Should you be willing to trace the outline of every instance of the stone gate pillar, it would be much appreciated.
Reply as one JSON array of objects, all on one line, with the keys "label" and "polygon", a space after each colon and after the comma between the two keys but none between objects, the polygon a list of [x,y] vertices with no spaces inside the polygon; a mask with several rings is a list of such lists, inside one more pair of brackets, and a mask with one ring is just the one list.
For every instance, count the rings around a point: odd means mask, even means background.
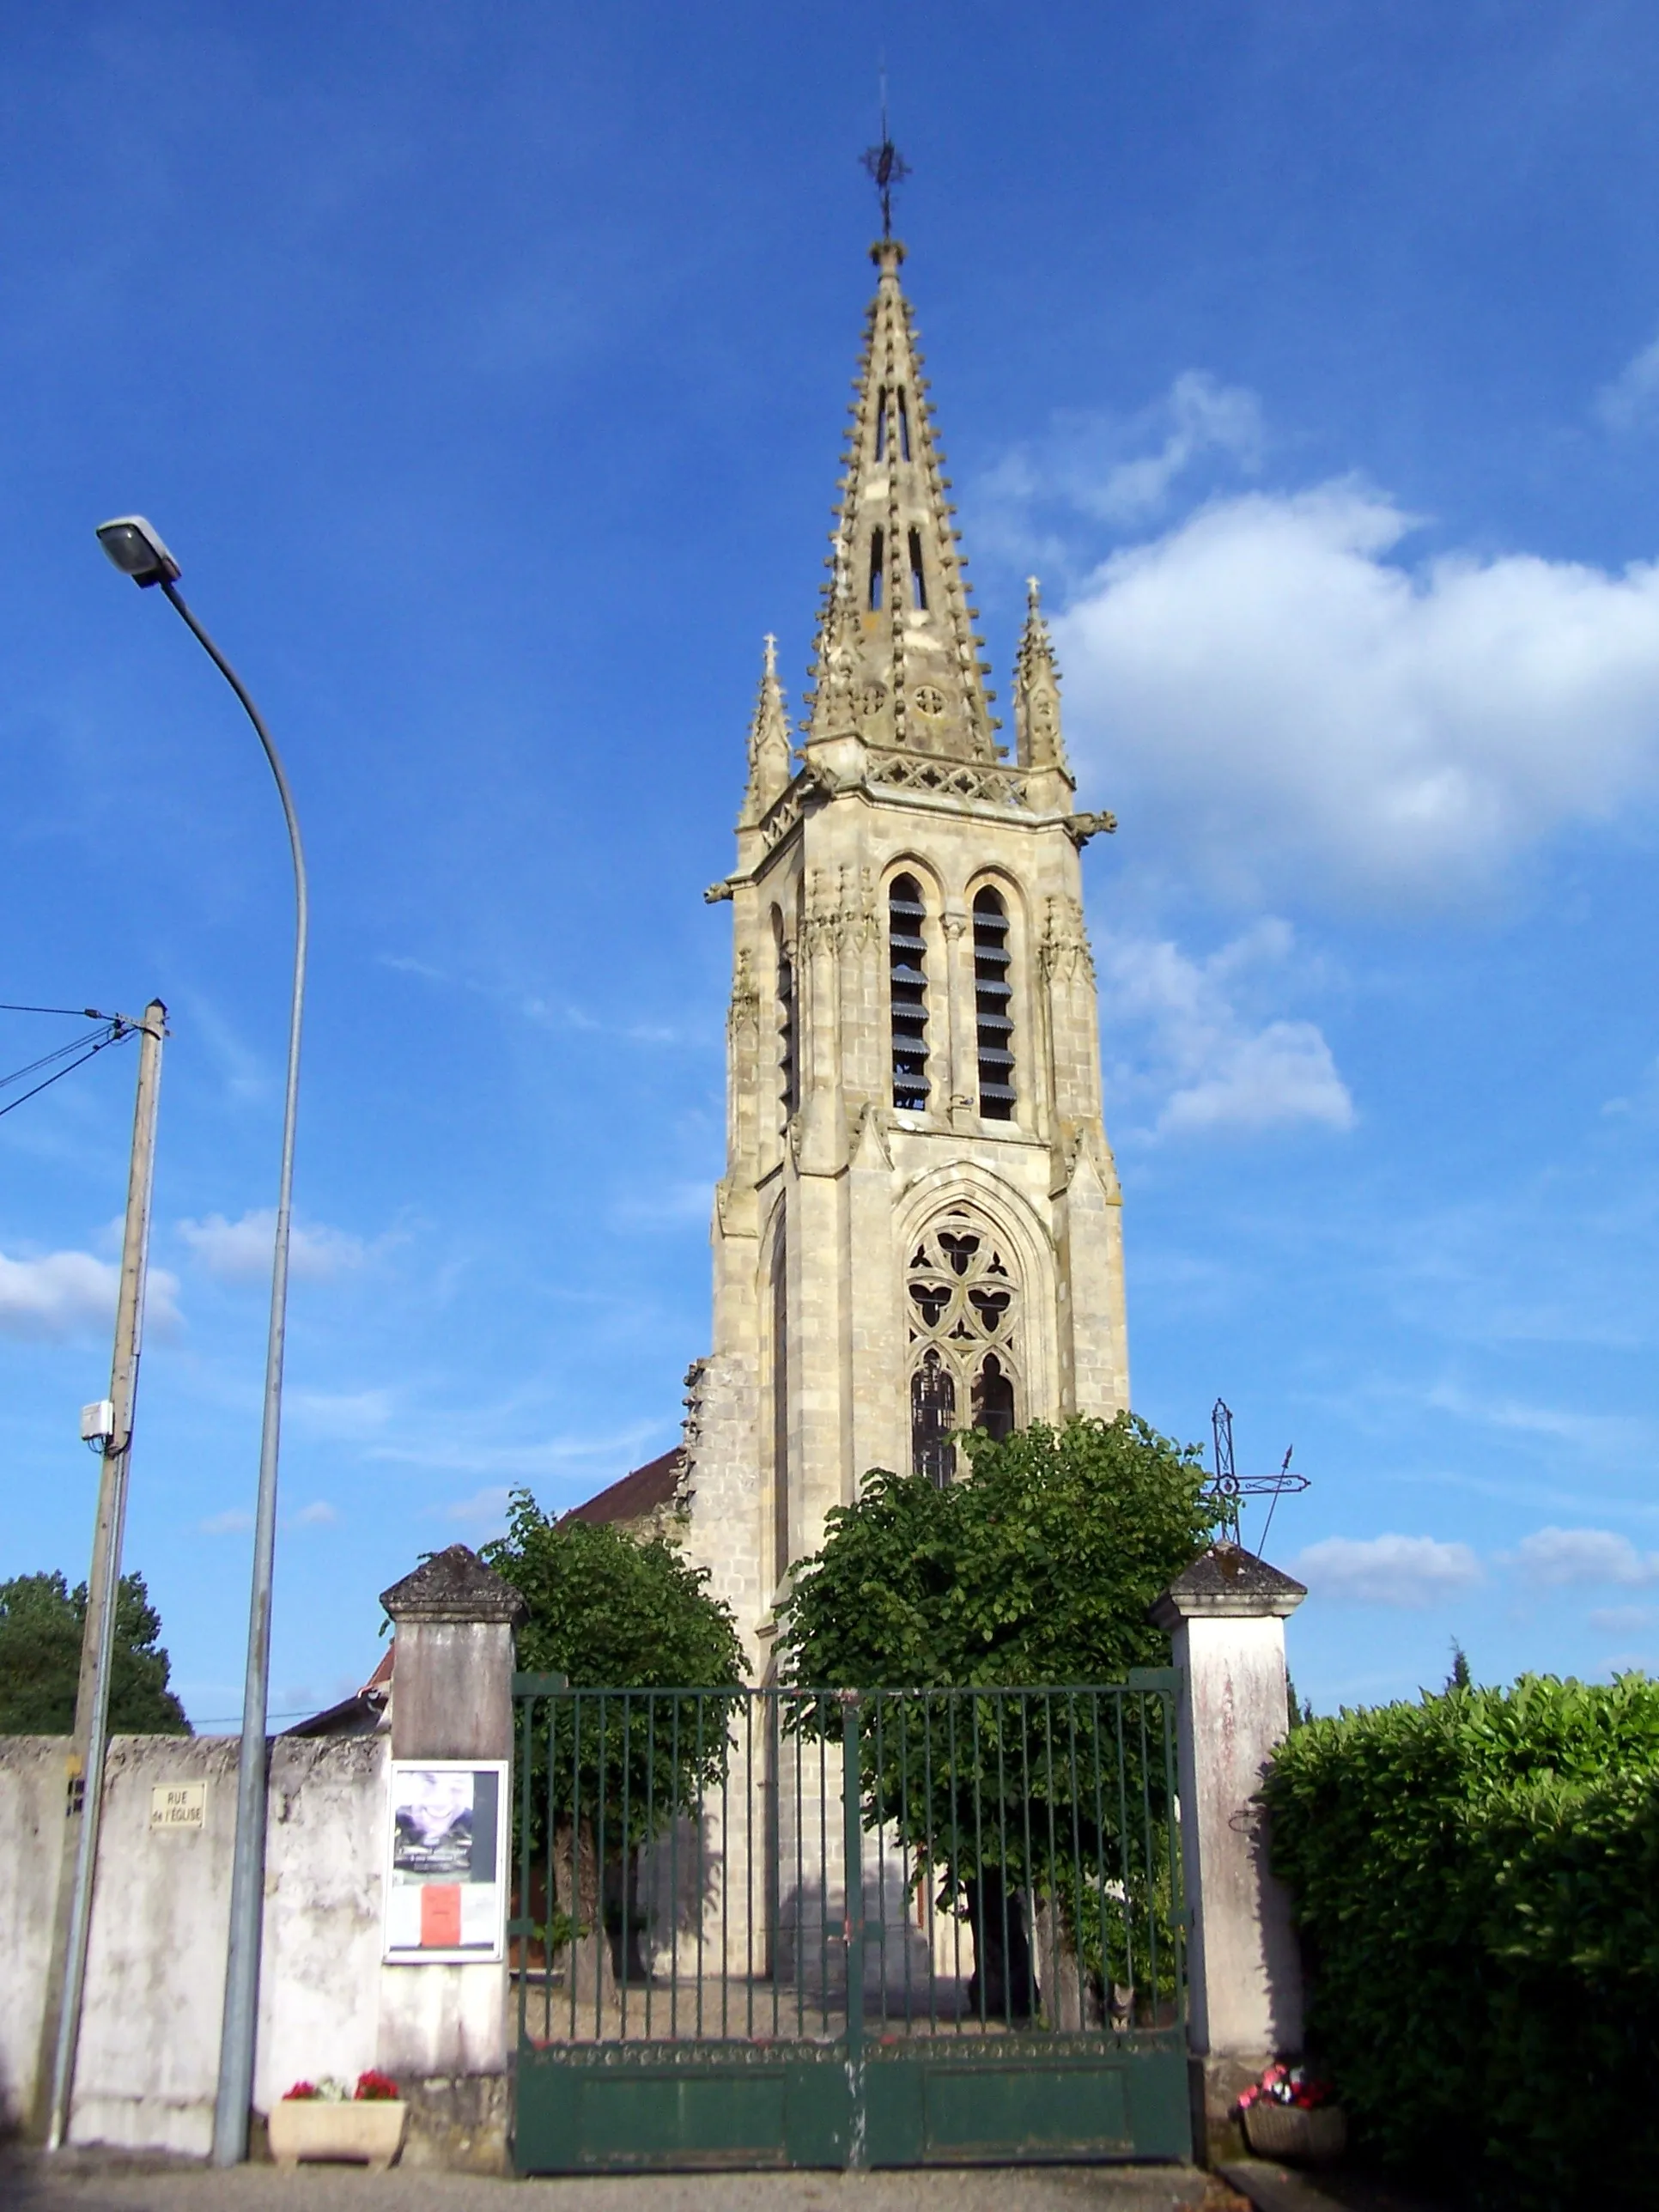
[{"label": "stone gate pillar", "polygon": [[[501,1759],[513,1755],[514,1632],[527,1610],[520,1594],[459,1543],[426,1561],[381,1595],[397,1635],[392,1698],[392,1757],[395,1759]],[[492,1963],[382,1965],[377,2063],[398,2079],[412,2109],[405,2162],[499,2172],[507,2169],[508,1966]]]},{"label": "stone gate pillar", "polygon": [[1256,1801],[1264,1767],[1288,1726],[1284,1620],[1304,1599],[1305,1587],[1236,1546],[1220,1543],[1199,1558],[1155,1603],[1151,1617],[1174,1634],[1174,1663],[1182,1674],[1178,1746],[1184,1887],[1192,1923],[1188,1946],[1190,2047],[1194,2061],[1195,2120],[1202,2093],[1200,2146],[1224,2128],[1238,2091],[1269,2061],[1302,2050],[1303,2008],[1299,1953],[1286,1891],[1269,1871],[1266,1812]]}]

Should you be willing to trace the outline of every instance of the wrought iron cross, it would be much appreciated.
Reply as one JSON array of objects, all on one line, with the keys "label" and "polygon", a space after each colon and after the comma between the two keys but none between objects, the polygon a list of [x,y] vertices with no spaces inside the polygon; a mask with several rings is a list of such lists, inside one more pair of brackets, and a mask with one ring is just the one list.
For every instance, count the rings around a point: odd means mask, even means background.
[{"label": "wrought iron cross", "polygon": [[1261,1543],[1264,1545],[1279,1496],[1300,1492],[1310,1487],[1310,1479],[1289,1470],[1293,1446],[1286,1450],[1280,1469],[1274,1475],[1238,1477],[1235,1468],[1231,1411],[1219,1397],[1212,1410],[1216,1473],[1201,1494],[1216,1506],[1223,1533],[1236,1546],[1241,1546],[1240,1516],[1243,1498],[1265,1496],[1273,1498]]},{"label": "wrought iron cross", "polygon": [[891,238],[891,191],[912,173],[892,142],[888,125],[884,64],[882,70],[881,129],[883,137],[878,145],[867,149],[860,159],[878,190],[882,211],[884,240]]}]

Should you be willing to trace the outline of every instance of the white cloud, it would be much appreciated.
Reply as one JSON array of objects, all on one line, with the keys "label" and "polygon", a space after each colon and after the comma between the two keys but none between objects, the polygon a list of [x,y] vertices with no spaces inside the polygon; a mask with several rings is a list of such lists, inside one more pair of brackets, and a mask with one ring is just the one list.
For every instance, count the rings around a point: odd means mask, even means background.
[{"label": "white cloud", "polygon": [[1481,1581],[1481,1569],[1471,1548],[1461,1543],[1390,1534],[1367,1540],[1330,1537],[1307,1547],[1300,1555],[1292,1571],[1315,1592],[1352,1603],[1366,1603],[1405,1609],[1424,1609]]},{"label": "white cloud", "polygon": [[[0,1335],[33,1340],[56,1340],[102,1331],[112,1326],[119,1275],[118,1265],[86,1252],[62,1251],[31,1259],[13,1260],[0,1253]],[[179,1320],[176,1302],[178,1279],[167,1270],[151,1267],[147,1278],[146,1315],[149,1324],[163,1329]]]},{"label": "white cloud", "polygon": [[1659,338],[1656,338],[1637,353],[1613,380],[1597,392],[1595,410],[1605,428],[1619,433],[1648,427],[1659,421]]},{"label": "white cloud", "polygon": [[473,1526],[482,1534],[505,1529],[509,1492],[507,1486],[491,1486],[481,1490],[471,1497],[451,1504],[437,1510],[441,1518]]},{"label": "white cloud", "polygon": [[608,1436],[591,1438],[545,1437],[539,1418],[526,1414],[521,1439],[504,1443],[484,1441],[479,1431],[502,1425],[486,1414],[469,1423],[455,1424],[453,1418],[425,1423],[418,1442],[390,1442],[368,1447],[366,1456],[373,1460],[477,1477],[505,1476],[520,1484],[568,1475],[592,1462],[615,1468],[610,1480],[640,1462],[627,1459],[631,1452],[650,1456],[664,1449],[665,1426],[659,1421],[641,1421]]},{"label": "white cloud", "polygon": [[1263,437],[1261,408],[1255,394],[1243,388],[1223,386],[1204,371],[1187,371],[1176,378],[1164,402],[1137,426],[1144,428],[1161,416],[1169,427],[1158,452],[1125,459],[1114,465],[1097,489],[1080,489],[1078,504],[1104,520],[1117,522],[1141,520],[1161,510],[1175,483],[1205,453],[1221,452],[1248,470],[1259,466]]},{"label": "white cloud", "polygon": [[[1653,1420],[1646,1417],[1609,1413],[1592,1413],[1536,1405],[1507,1397],[1486,1401],[1451,1383],[1437,1383],[1427,1394],[1428,1405],[1461,1418],[1504,1430],[1559,1439],[1591,1454],[1651,1453],[1656,1441]],[[1490,1285],[1482,1285],[1482,1292],[1491,1300]]]},{"label": "white cloud", "polygon": [[1625,1634],[1649,1627],[1659,1620],[1659,1611],[1651,1607],[1624,1606],[1592,1610],[1588,1616],[1590,1627],[1600,1634]]},{"label": "white cloud", "polygon": [[[199,1221],[183,1219],[178,1224],[179,1233],[207,1271],[229,1282],[268,1278],[272,1263],[276,1217],[274,1208],[251,1211],[234,1222],[216,1212]],[[289,1269],[295,1279],[325,1280],[363,1263],[368,1251],[361,1237],[325,1225],[311,1226],[295,1222],[289,1228]]]},{"label": "white cloud", "polygon": [[1170,941],[1125,933],[1105,937],[1098,956],[1102,1003],[1115,1040],[1139,1036],[1144,1053],[1139,1067],[1114,1069],[1114,1085],[1162,1091],[1157,1133],[1262,1128],[1310,1121],[1343,1130],[1354,1121],[1353,1103],[1320,1029],[1309,1021],[1274,1018],[1255,1026],[1236,1003],[1255,973],[1285,963],[1294,943],[1288,925],[1269,917],[1205,959],[1194,959]]},{"label": "white cloud", "polygon": [[1166,394],[1127,417],[1102,411],[1060,414],[1047,435],[1011,448],[973,489],[975,542],[1003,558],[1037,562],[1053,574],[1067,574],[1072,565],[1069,543],[1080,520],[1118,526],[1145,523],[1164,511],[1176,484],[1190,478],[1207,462],[1252,474],[1260,467],[1265,439],[1260,402],[1249,389],[1224,385],[1206,371],[1188,370],[1176,377]]},{"label": "white cloud", "polygon": [[1383,495],[1348,480],[1297,495],[1251,495],[1212,503],[1158,539],[1118,553],[1097,569],[1054,626],[1067,674],[1068,726],[1078,762],[1125,812],[1156,818],[1220,878],[1252,891],[1289,870],[1340,890],[1450,901],[1481,887],[1526,845],[1569,823],[1607,822],[1621,805],[1659,793],[1659,566],[1638,563],[1620,573],[1525,555],[1443,556],[1411,570],[1393,557],[1416,523]]},{"label": "white cloud", "polygon": [[1547,1527],[1525,1538],[1506,1559],[1528,1583],[1545,1587],[1606,1583],[1640,1585],[1659,1581],[1659,1554],[1640,1554],[1627,1536],[1607,1530]]},{"label": "white cloud", "polygon": [[331,1525],[337,1523],[340,1517],[337,1509],[326,1501],[318,1500],[303,1506],[293,1517],[295,1525],[302,1527]]},{"label": "white cloud", "polygon": [[613,1223],[621,1230],[647,1232],[672,1231],[692,1224],[706,1224],[713,1205],[712,1181],[684,1181],[644,1191],[634,1191],[619,1201],[613,1211]]},{"label": "white cloud", "polygon": [[385,1388],[369,1388],[354,1392],[295,1391],[285,1394],[285,1408],[317,1432],[334,1438],[352,1439],[382,1432],[392,1416],[393,1394]]},{"label": "white cloud", "polygon": [[203,1533],[212,1534],[237,1533],[252,1528],[252,1515],[244,1510],[229,1510],[204,1519],[198,1525]]}]

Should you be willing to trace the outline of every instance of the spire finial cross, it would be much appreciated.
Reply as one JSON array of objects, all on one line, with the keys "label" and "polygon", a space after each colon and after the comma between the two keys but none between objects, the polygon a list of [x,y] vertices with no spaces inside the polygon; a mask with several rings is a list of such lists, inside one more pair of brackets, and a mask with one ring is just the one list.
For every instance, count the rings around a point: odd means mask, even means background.
[{"label": "spire finial cross", "polygon": [[878,191],[882,212],[884,240],[891,239],[891,190],[912,173],[892,141],[888,125],[885,63],[884,58],[880,72],[881,93],[881,142],[877,145],[867,149],[860,159]]}]

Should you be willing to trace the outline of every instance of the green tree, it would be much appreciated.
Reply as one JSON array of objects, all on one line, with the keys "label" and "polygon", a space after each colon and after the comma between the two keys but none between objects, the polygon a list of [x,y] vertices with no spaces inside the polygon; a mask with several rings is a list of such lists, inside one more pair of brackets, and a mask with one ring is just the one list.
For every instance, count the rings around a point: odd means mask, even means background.
[{"label": "green tree", "polygon": [[[1179,1446],[1129,1414],[1030,1427],[999,1442],[977,1431],[959,1438],[968,1471],[942,1489],[923,1477],[873,1470],[854,1505],[832,1510],[823,1549],[797,1571],[779,1638],[787,1680],[804,1687],[947,1691],[1121,1684],[1135,1668],[1168,1665],[1169,1638],[1147,1619],[1152,1602],[1201,1550],[1213,1527],[1198,1448]],[[1014,1893],[1059,1907],[1071,1941],[1097,1984],[1134,1982],[1133,1923],[1168,1923],[1167,1808],[1162,1726],[1143,1749],[1144,1704],[1074,1694],[962,1698],[941,1695],[867,1701],[859,1721],[866,1825],[892,1822],[925,1865],[943,1872],[943,1898],[964,1908],[974,1929],[976,1971],[969,2002],[1012,2017],[1033,2008],[1036,1984]],[[799,1709],[808,1730],[841,1727],[817,1700]],[[1149,1841],[1143,1802],[1158,1833]]]},{"label": "green tree", "polygon": [[[62,1572],[42,1572],[0,1582],[0,1734],[68,1735],[72,1729],[88,1596],[86,1583],[70,1589]],[[108,1722],[112,1733],[185,1735],[192,1733],[179,1701],[168,1687],[170,1665],[167,1652],[158,1644],[161,1625],[141,1574],[124,1575],[118,1590]]]},{"label": "green tree", "polygon": [[1146,1618],[1151,1603],[1203,1547],[1213,1526],[1199,1447],[1181,1447],[1126,1413],[1111,1420],[1074,1419],[1058,1430],[1037,1423],[999,1442],[977,1431],[958,1439],[969,1465],[963,1479],[940,1488],[925,1478],[872,1470],[854,1504],[831,1510],[823,1549],[797,1570],[780,1638],[792,1680],[805,1685],[857,1687],[1103,1683],[1120,1680],[1131,1667],[1168,1664],[1169,1638]]},{"label": "green tree", "polygon": [[[691,1566],[666,1537],[638,1540],[612,1526],[549,1518],[526,1489],[511,1493],[507,1535],[483,1547],[483,1559],[524,1595],[530,1614],[517,1635],[519,1665],[526,1671],[563,1674],[575,1695],[552,1700],[531,1744],[531,1915],[549,1929],[553,1948],[571,1930],[590,1938],[602,1918],[612,1939],[601,1951],[588,1941],[576,1963],[580,1977],[621,1969],[626,1941],[630,1978],[644,1973],[632,1947],[639,1923],[631,1891],[636,1850],[679,1816],[693,1814],[725,1772],[734,1698],[745,1675],[744,1651],[731,1608],[708,1592],[708,1571]],[[603,1694],[619,1690],[653,1693],[626,1698]]]}]

